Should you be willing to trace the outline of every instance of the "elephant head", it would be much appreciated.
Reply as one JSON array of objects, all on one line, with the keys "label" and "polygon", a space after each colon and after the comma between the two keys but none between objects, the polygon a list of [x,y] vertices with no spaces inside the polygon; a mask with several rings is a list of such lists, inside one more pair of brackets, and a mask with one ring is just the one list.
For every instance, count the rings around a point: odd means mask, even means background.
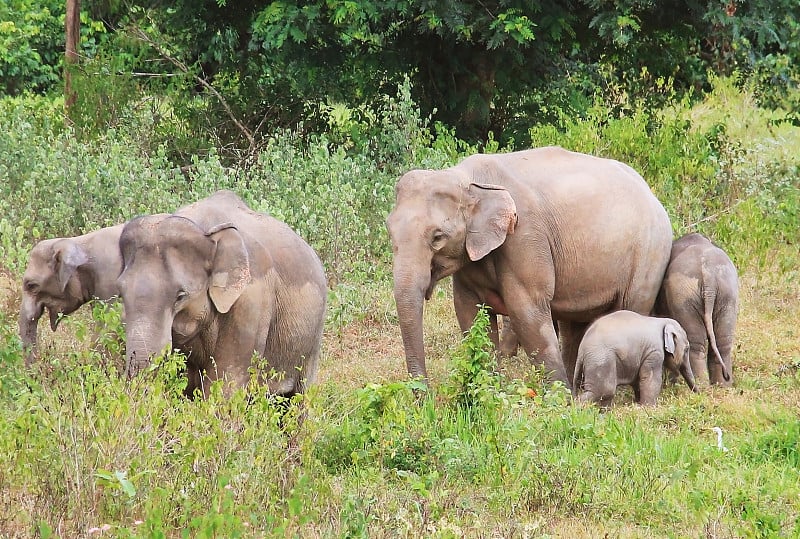
[{"label": "elephant head", "polygon": [[33,358],[33,352],[37,339],[38,321],[46,308],[49,313],[51,329],[56,330],[62,315],[70,314],[86,302],[77,274],[78,268],[88,263],[89,257],[84,248],[71,238],[42,240],[32,250],[29,257],[29,262],[23,277],[23,285],[22,300],[19,317],[19,332],[23,345],[27,349],[26,363],[30,363]]},{"label": "elephant head", "polygon": [[150,358],[170,346],[180,346],[208,328],[219,313],[228,313],[250,281],[250,260],[242,237],[233,224],[227,223],[204,230],[185,217],[157,215],[137,218],[126,225],[120,238],[120,248],[123,260],[123,270],[118,280],[126,314],[126,370],[129,378],[149,364]]},{"label": "elephant head", "polygon": [[471,261],[479,260],[504,243],[508,234],[512,234],[517,221],[516,206],[509,192],[504,188],[496,185],[471,182],[467,175],[453,168],[442,171],[410,171],[399,180],[396,189],[396,205],[386,221],[393,248],[394,293],[409,373],[415,377],[427,378],[422,328],[423,302],[430,298],[436,283],[443,278],[451,275]]},{"label": "elephant head", "polygon": [[664,325],[663,332],[665,356],[665,365],[673,374],[678,373],[683,377],[690,389],[694,392],[698,392],[690,361],[690,347],[687,335],[683,328],[674,320],[668,319]]}]

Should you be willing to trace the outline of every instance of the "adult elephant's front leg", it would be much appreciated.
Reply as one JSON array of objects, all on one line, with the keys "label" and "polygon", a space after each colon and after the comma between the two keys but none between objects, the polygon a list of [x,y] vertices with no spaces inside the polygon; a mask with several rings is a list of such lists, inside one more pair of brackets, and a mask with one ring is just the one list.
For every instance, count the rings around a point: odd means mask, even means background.
[{"label": "adult elephant's front leg", "polygon": [[514,310],[509,306],[513,327],[520,343],[528,355],[537,364],[544,366],[553,380],[563,381],[567,388],[571,388],[572,384],[566,373],[559,348],[558,338],[548,306],[539,308],[531,307]]}]

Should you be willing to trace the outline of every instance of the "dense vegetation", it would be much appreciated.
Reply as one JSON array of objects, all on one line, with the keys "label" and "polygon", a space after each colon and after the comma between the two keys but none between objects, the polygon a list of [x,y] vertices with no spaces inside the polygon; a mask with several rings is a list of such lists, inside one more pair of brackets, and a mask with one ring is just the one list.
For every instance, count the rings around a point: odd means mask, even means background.
[{"label": "dense vegetation", "polygon": [[[707,3],[669,2],[673,19],[649,2],[494,2],[486,18],[478,2],[375,2],[171,3],[85,2],[78,105],[66,117],[60,89],[63,5],[54,1],[15,0],[0,7],[0,290],[0,535],[27,537],[599,537],[787,537],[800,535],[800,346],[797,329],[800,130],[796,125],[797,5],[793,2]],[[426,308],[425,323],[432,386],[426,392],[406,377],[390,282],[391,256],[384,220],[393,203],[395,180],[410,167],[445,167],[476,151],[506,150],[550,144],[625,161],[642,173],[668,211],[676,234],[701,230],[728,251],[742,274],[740,322],[734,358],[736,387],[694,393],[670,385],[652,410],[631,406],[629,393],[609,412],[573,405],[563,387],[547,385],[523,357],[496,367],[486,339],[484,318],[461,340],[447,285],[439,287]],[[169,211],[224,187],[234,189],[253,207],[285,220],[315,247],[327,268],[330,294],[320,382],[304,399],[309,415],[301,425],[255,388],[224,399],[217,390],[204,402],[182,398],[179,355],[169,356],[131,383],[120,377],[120,308],[96,303],[64,321],[56,334],[41,326],[42,359],[31,371],[23,369],[16,324],[26,254],[39,238],[77,234],[145,213]],[[434,50],[436,41],[456,64],[477,50],[496,66],[487,123],[469,123],[470,96],[433,94],[441,81],[412,54]],[[712,427],[723,429],[721,448]]]}]

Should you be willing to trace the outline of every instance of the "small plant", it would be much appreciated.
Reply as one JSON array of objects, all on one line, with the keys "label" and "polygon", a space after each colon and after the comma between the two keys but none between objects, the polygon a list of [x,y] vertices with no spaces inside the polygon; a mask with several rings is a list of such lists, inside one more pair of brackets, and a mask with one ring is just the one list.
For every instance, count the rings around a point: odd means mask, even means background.
[{"label": "small plant", "polygon": [[459,406],[469,407],[478,406],[492,406],[494,402],[500,395],[502,377],[496,371],[496,363],[493,344],[489,336],[489,316],[485,306],[480,306],[476,315],[473,325],[464,337],[452,360],[451,370],[448,382],[445,388],[445,393]]}]

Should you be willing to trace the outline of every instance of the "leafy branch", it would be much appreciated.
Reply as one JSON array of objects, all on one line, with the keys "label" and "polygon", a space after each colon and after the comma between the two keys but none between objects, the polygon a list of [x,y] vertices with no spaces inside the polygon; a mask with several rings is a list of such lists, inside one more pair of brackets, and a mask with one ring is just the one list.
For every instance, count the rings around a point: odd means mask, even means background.
[{"label": "leafy branch", "polygon": [[168,61],[184,74],[191,75],[194,79],[199,84],[210,93],[218,100],[228,116],[249,142],[249,146],[251,150],[255,147],[256,143],[254,135],[236,116],[224,97],[204,78],[191,73],[191,71],[187,65],[179,59],[167,52],[164,47],[156,41],[139,27],[135,25],[130,28],[131,35],[135,38],[151,46],[160,56]]}]

